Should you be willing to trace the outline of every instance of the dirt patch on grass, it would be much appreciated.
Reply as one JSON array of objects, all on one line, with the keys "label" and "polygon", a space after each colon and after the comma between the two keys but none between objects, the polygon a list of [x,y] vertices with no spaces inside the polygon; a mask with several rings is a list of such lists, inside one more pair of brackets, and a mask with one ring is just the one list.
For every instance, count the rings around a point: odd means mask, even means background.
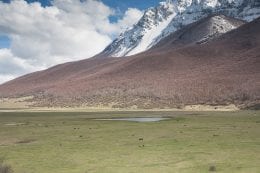
[{"label": "dirt patch on grass", "polygon": [[32,143],[36,141],[35,139],[23,139],[18,141],[17,140],[16,144],[27,144]]},{"label": "dirt patch on grass", "polygon": [[238,111],[239,109],[238,107],[232,104],[230,105],[222,105],[224,106],[218,105],[214,106],[210,105],[189,105],[184,107],[184,110],[189,111]]},{"label": "dirt patch on grass", "polygon": [[18,144],[28,144],[32,143],[37,141],[34,139],[6,139],[6,140],[4,139],[0,141],[0,146],[8,146]]},{"label": "dirt patch on grass", "polygon": [[13,139],[9,138],[11,139],[1,139],[0,144],[0,146],[7,146],[15,144],[17,141],[17,139]]},{"label": "dirt patch on grass", "polygon": [[5,124],[7,126],[20,126],[28,124],[26,123],[18,123],[13,122]]}]

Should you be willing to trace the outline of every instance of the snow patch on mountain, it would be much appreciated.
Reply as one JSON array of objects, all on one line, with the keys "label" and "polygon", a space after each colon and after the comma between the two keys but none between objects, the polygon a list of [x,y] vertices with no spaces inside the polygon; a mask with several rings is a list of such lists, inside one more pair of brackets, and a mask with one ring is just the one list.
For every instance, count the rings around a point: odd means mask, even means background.
[{"label": "snow patch on mountain", "polygon": [[200,40],[196,43],[201,44],[206,43],[214,38],[215,38],[222,34],[230,31],[238,27],[234,25],[223,17],[221,16],[213,16],[210,21],[211,23],[209,27],[209,31],[208,31],[207,35],[206,35]]},{"label": "snow patch on mountain", "polygon": [[[117,57],[133,55],[147,50],[158,43],[161,40],[166,37],[170,34],[182,28],[187,25],[195,22],[210,15],[215,14],[223,14],[232,17],[249,21],[253,20],[260,16],[260,4],[259,0],[166,0],[165,2],[161,2],[158,7],[150,8],[148,9],[138,23],[123,33],[110,44],[101,54],[107,56]],[[220,25],[226,25],[226,23],[220,21]]]},{"label": "snow patch on mountain", "polygon": [[137,46],[125,55],[126,56],[128,56],[133,55],[148,49],[152,47],[154,44],[156,39],[169,24],[175,16],[177,14],[172,14],[172,15],[167,18],[169,19],[167,19],[159,24],[159,25],[152,27],[151,29],[146,31],[146,32]]}]

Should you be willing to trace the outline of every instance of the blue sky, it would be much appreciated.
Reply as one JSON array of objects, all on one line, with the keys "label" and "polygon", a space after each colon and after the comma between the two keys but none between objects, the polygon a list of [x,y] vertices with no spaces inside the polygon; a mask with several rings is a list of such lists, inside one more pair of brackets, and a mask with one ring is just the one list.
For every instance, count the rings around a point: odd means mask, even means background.
[{"label": "blue sky", "polygon": [[[100,0],[103,2],[107,5],[111,7],[117,8],[117,7],[121,9],[121,10],[125,10],[129,7],[133,7],[141,9],[145,9],[147,8],[155,5],[162,0]],[[51,5],[50,0],[25,0],[28,2],[41,2],[42,5],[45,6]],[[7,2],[7,3],[11,1],[12,0],[0,0],[0,1]]]},{"label": "blue sky", "polygon": [[116,8],[118,7],[119,8],[124,11],[125,10],[130,7],[134,7],[142,10],[156,5],[161,1],[163,0],[102,0],[103,2],[109,6]]},{"label": "blue sky", "polygon": [[[99,0],[101,1],[105,4],[113,8],[118,9],[123,12],[127,10],[129,7],[133,8],[137,8],[141,10],[143,10],[153,6],[156,6],[161,0]],[[30,3],[33,2],[39,2],[43,5],[41,6],[50,6],[51,4],[51,0],[25,0]],[[1,1],[8,3],[12,0],[0,0]],[[115,19],[114,17],[113,19]]]},{"label": "blue sky", "polygon": [[[129,8],[136,8],[142,10],[144,10],[150,7],[155,6],[162,0],[101,0],[103,3],[113,8],[119,10],[117,11],[121,12],[114,16],[111,16],[110,19],[112,22],[116,22],[117,20],[121,18],[125,11]],[[1,35],[0,36],[0,48],[8,48],[10,45],[10,40],[7,36]],[[40,2],[44,7],[46,6],[50,6],[51,4],[51,0],[25,0],[30,3],[33,2]],[[11,0],[0,0],[1,1],[6,3],[10,3]]]},{"label": "blue sky", "polygon": [[10,47],[10,41],[8,37],[6,36],[1,36],[0,34],[0,48],[6,48]]},{"label": "blue sky", "polygon": [[[0,0],[0,84],[4,82],[34,71],[42,70],[61,63],[89,58],[100,52],[115,39],[114,38],[136,23],[142,16],[145,9],[158,5],[161,0]],[[31,3],[33,2],[40,2],[41,6]],[[52,4],[54,4],[54,8],[49,8]]]},{"label": "blue sky", "polygon": [[[150,7],[156,6],[161,0],[102,0],[102,2],[109,6],[113,8],[118,9],[122,12],[126,11],[129,7],[133,8],[137,8],[141,10],[144,10]],[[120,17],[120,15],[118,16],[111,17],[112,20],[115,21]]]}]

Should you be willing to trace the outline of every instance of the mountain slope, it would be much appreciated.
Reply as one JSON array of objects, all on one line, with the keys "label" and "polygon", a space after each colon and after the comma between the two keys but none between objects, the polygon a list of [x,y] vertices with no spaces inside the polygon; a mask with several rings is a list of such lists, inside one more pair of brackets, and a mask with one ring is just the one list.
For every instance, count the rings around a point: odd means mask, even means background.
[{"label": "mountain slope", "polygon": [[[74,106],[85,105],[89,106],[106,105],[117,107],[129,107],[136,106],[140,108],[160,108],[173,107],[190,104],[229,104],[233,103],[241,106],[252,105],[260,102],[260,19],[258,19],[212,40],[204,44],[189,44],[183,47],[176,49],[176,44],[170,44],[168,42],[160,48],[156,47],[147,52],[126,58],[107,58],[105,59],[93,58],[77,62],[73,62],[60,65],[47,70],[30,74],[11,81],[0,86],[0,96],[5,97],[34,96],[33,100],[37,106]],[[198,22],[193,27],[199,26],[204,26],[213,19],[211,17]]]},{"label": "mountain slope", "polygon": [[158,51],[158,48],[169,47],[172,49],[175,48],[181,48],[181,47],[193,44],[204,44],[211,41],[212,40],[221,36],[222,35],[239,27],[246,23],[245,21],[240,20],[229,17],[222,15],[214,15],[207,17],[197,22],[190,24],[175,32],[163,39],[150,50],[154,50]]},{"label": "mountain slope", "polygon": [[157,44],[161,40],[170,34],[182,28],[182,27],[195,22],[210,15],[215,14],[224,14],[235,18],[242,19],[247,21],[251,21],[256,18],[260,16],[260,2],[256,0],[188,0],[168,0],[161,3],[157,7],[148,9],[138,23],[128,30],[123,33],[117,38],[100,54],[96,57],[106,57],[110,56],[115,57],[128,56],[136,54],[147,50]]}]

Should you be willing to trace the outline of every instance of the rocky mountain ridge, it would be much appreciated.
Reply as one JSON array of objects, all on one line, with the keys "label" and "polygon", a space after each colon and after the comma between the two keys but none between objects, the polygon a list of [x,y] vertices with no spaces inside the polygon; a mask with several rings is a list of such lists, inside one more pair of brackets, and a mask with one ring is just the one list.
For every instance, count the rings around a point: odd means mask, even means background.
[{"label": "rocky mountain ridge", "polygon": [[150,8],[146,10],[142,18],[134,26],[123,33],[110,44],[102,53],[97,56],[102,57],[106,57],[110,56],[114,57],[118,57],[134,55],[147,50],[154,46],[164,38],[187,25],[195,22],[210,15],[215,14],[223,14],[232,17],[250,22],[260,16],[260,2],[257,0],[166,0],[165,2],[161,2],[157,7]]}]

